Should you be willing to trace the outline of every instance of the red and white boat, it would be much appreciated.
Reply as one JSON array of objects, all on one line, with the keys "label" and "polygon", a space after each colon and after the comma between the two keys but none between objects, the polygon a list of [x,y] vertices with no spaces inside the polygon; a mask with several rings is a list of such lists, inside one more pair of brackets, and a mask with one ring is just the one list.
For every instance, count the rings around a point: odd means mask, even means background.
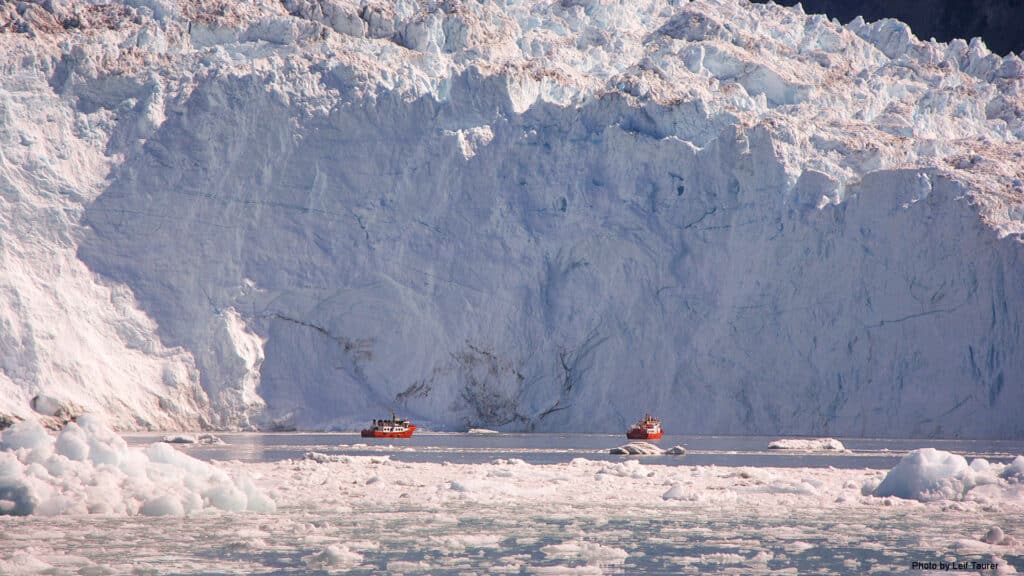
[{"label": "red and white boat", "polygon": [[398,419],[393,412],[390,420],[373,420],[371,427],[361,431],[361,436],[369,438],[410,438],[416,429],[416,425],[410,423],[409,419]]},{"label": "red and white boat", "polygon": [[650,440],[656,440],[662,438],[663,432],[660,419],[654,417],[649,414],[645,414],[644,418],[635,423],[627,432],[627,438],[631,439]]}]

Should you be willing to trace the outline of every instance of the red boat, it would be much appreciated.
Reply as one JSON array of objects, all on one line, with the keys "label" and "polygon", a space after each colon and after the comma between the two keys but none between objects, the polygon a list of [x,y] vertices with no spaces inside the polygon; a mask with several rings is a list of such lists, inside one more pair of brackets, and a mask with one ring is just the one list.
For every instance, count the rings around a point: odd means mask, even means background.
[{"label": "red boat", "polygon": [[410,423],[409,419],[398,419],[393,412],[390,420],[373,420],[371,428],[361,430],[361,436],[371,438],[410,438],[416,429],[416,425]]},{"label": "red boat", "polygon": [[627,431],[627,438],[631,439],[652,440],[656,440],[662,438],[663,434],[660,419],[645,413],[644,418],[637,422]]}]

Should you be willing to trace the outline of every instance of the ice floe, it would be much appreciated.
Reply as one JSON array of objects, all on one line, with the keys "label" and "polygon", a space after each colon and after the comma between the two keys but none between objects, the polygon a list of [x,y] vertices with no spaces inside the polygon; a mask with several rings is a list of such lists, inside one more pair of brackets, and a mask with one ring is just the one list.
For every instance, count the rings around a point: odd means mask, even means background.
[{"label": "ice floe", "polygon": [[838,440],[831,438],[815,438],[811,439],[781,439],[770,442],[767,448],[778,450],[813,451],[837,451],[841,452],[846,450],[845,446]]},{"label": "ice floe", "polygon": [[608,453],[619,455],[685,455],[686,449],[682,446],[677,445],[667,449],[663,449],[653,444],[645,442],[634,442],[610,449]]}]

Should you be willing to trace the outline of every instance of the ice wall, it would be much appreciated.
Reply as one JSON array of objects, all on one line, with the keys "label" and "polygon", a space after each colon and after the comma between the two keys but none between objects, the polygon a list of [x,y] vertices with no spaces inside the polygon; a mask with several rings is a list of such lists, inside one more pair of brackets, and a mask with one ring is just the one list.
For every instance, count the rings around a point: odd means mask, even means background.
[{"label": "ice wall", "polygon": [[[119,45],[78,36],[28,67],[45,79],[53,108],[80,122],[98,123],[96,141],[77,144],[110,165],[68,226],[74,231],[60,252],[127,296],[146,315],[148,339],[179,353],[201,384],[200,402],[174,416],[224,427],[353,428],[393,407],[428,426],[615,432],[646,410],[656,410],[674,432],[1020,437],[1024,427],[1014,410],[1024,402],[1021,304],[1024,300],[1020,60],[991,56],[982,45],[920,43],[896,23],[836,25],[789,9],[724,2],[595,2],[540,4],[284,2],[247,5],[213,18],[192,17],[189,4],[161,19],[129,6],[144,24]],[[50,383],[44,376],[16,378],[0,367],[22,398]],[[105,376],[130,398],[153,380],[126,378],[112,371]],[[119,363],[120,349],[103,344],[95,354]],[[119,414],[133,410],[101,399],[93,404]],[[17,238],[54,236],[47,226]],[[41,267],[41,258],[24,258],[24,266]]]}]

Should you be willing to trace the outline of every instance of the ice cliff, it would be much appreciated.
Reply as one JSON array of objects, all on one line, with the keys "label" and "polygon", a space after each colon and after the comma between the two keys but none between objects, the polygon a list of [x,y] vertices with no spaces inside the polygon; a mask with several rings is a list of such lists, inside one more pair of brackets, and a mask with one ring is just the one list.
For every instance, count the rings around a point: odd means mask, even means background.
[{"label": "ice cliff", "polygon": [[726,0],[398,1],[315,0],[47,2],[0,5],[0,355],[0,410],[9,420],[100,411],[118,428],[353,428],[394,408],[427,427],[618,431],[646,410],[658,412],[671,432],[1024,437],[1024,239],[1024,60],[991,54],[981,41],[921,42],[898,21],[838,23],[791,8]]}]

